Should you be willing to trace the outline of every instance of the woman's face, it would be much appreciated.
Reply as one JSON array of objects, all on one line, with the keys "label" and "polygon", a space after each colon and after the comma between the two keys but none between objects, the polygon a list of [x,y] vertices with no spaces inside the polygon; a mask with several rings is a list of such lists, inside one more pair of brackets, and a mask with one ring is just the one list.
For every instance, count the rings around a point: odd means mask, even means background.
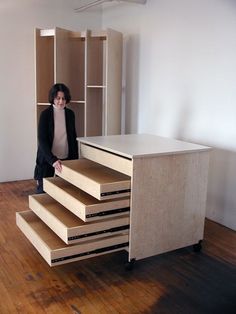
[{"label": "woman's face", "polygon": [[63,92],[59,91],[57,94],[57,95],[54,99],[54,103],[55,107],[59,109],[63,109],[64,108],[66,104],[66,100]]}]

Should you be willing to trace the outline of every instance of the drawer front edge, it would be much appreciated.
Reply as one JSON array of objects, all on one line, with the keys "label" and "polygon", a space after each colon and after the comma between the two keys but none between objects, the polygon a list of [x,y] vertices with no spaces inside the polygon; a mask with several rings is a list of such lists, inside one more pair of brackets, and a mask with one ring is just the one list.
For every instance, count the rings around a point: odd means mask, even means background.
[{"label": "drawer front edge", "polygon": [[103,165],[127,175],[131,176],[132,174],[132,160],[128,159],[128,158],[116,155],[106,151],[81,143],[80,146],[80,151],[81,157],[88,159]]}]

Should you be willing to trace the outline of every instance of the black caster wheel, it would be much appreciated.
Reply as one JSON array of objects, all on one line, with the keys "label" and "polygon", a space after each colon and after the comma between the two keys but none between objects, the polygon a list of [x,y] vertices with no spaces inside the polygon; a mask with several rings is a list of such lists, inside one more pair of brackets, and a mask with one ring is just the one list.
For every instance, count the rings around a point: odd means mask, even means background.
[{"label": "black caster wheel", "polygon": [[196,252],[200,252],[202,248],[202,240],[199,241],[199,242],[193,245],[193,251]]},{"label": "black caster wheel", "polygon": [[131,271],[133,269],[135,261],[135,258],[132,259],[128,262],[125,264],[125,268],[127,271]]}]

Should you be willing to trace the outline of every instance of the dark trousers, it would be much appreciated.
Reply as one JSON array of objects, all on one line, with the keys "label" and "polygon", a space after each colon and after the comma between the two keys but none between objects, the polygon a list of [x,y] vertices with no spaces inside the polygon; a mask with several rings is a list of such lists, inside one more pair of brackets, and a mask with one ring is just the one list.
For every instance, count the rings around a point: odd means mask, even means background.
[{"label": "dark trousers", "polygon": [[37,181],[36,194],[40,194],[45,193],[43,189],[43,179],[38,179]]},{"label": "dark trousers", "polygon": [[[36,194],[40,194],[45,193],[43,187],[43,179],[37,179],[37,181]],[[48,164],[48,169],[47,169],[48,171],[46,176],[44,177],[53,177],[53,174],[55,177],[55,170],[52,166]],[[67,158],[63,159],[60,160],[63,161],[68,160],[68,158]]]}]

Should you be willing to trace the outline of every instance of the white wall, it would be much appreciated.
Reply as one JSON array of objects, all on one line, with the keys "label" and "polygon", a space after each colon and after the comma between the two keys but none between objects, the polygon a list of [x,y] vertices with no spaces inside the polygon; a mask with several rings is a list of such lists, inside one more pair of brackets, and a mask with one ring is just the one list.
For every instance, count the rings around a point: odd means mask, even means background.
[{"label": "white wall", "polygon": [[111,6],[104,6],[103,17],[103,27],[109,27],[122,31],[124,35],[124,58],[125,64],[123,105],[126,115],[126,119],[124,125],[126,133],[151,133],[164,136],[182,139],[214,147],[210,163],[207,216],[216,221],[236,230],[236,80],[236,0],[147,0],[147,5],[129,4],[119,4]]},{"label": "white wall", "polygon": [[235,191],[236,181],[236,81],[236,0],[147,0],[147,5],[117,3],[104,6],[102,22],[99,8],[77,14],[73,12],[80,0],[1,0],[0,5],[0,83],[1,91],[0,114],[0,182],[32,178],[35,160],[36,146],[35,97],[34,56],[34,27],[51,28],[56,26],[69,29],[78,30],[89,28],[96,29],[108,27],[122,31],[124,35],[124,121],[123,126],[125,133],[150,133],[177,138],[208,145],[214,147],[210,165],[207,213],[208,217],[236,230],[236,195]]},{"label": "white wall", "polygon": [[66,0],[0,0],[0,7],[0,89],[1,93],[0,110],[0,182],[15,180],[19,180],[32,178],[35,164],[36,152],[36,120],[35,97],[34,45],[34,30],[36,27],[41,28],[50,28],[59,27],[74,30],[84,30],[88,28],[95,29],[101,29],[101,12],[91,10],[88,12],[77,14],[72,10],[78,6],[79,1]]}]

